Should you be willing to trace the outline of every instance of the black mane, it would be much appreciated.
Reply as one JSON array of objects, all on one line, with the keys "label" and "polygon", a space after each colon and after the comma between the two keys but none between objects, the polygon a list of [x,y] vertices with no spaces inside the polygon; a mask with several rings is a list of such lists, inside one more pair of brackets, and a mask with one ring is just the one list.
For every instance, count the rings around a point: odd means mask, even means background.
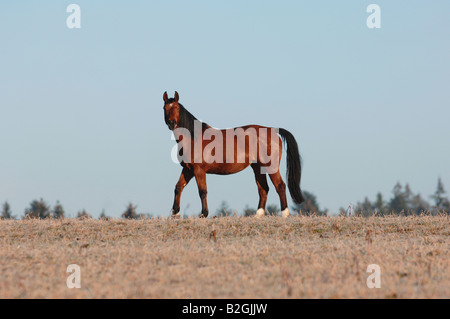
[{"label": "black mane", "polygon": [[[182,104],[178,103],[179,107],[180,105],[179,120],[178,127],[182,127],[188,129],[191,134],[191,138],[194,134],[194,121],[199,121],[196,117],[189,112]],[[209,125],[204,122],[200,121],[202,125],[202,129],[205,129],[210,127]],[[172,103],[169,101],[173,99],[169,99],[167,103]]]}]

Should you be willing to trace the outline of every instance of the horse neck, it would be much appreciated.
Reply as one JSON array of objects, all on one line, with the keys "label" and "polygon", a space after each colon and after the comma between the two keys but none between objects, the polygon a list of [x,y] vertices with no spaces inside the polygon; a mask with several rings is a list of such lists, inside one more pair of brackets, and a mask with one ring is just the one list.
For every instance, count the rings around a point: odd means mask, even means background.
[{"label": "horse neck", "polygon": [[191,136],[195,135],[194,134],[194,130],[200,125],[202,132],[201,130],[202,136],[206,129],[210,129],[211,127],[206,123],[199,120],[183,106],[181,104],[183,113],[182,115],[184,119],[181,127],[183,127],[187,129],[191,132]]}]

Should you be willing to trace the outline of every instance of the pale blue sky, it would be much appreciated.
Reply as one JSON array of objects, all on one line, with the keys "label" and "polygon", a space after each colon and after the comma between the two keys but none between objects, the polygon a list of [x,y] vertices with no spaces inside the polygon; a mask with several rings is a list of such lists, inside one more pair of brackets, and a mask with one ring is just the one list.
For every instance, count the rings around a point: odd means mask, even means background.
[{"label": "pale blue sky", "polygon": [[[0,1],[0,202],[9,201],[15,214],[20,216],[33,199],[43,198],[53,206],[58,199],[71,217],[84,208],[96,217],[104,210],[109,216],[120,216],[129,200],[138,206],[138,212],[168,216],[173,200],[173,189],[182,168],[171,161],[170,152],[174,144],[163,119],[163,91],[179,91],[181,103],[200,119],[220,128],[254,124],[286,128],[297,137],[304,163],[302,188],[316,194],[321,206],[334,211],[369,196],[372,201],[379,190],[388,199],[395,182],[410,183],[412,190],[426,196],[434,192],[439,175],[450,190],[449,149],[450,125],[450,4],[448,0],[423,1],[74,1]],[[211,213],[224,200],[241,212],[245,205],[257,207],[258,195],[252,172],[250,168],[234,176],[208,176],[208,196]],[[181,207],[190,206],[186,214],[199,214],[201,206],[194,180],[183,192]],[[68,29],[66,8],[71,2],[81,6],[81,29]],[[368,29],[366,6],[376,2],[381,8],[381,29]],[[272,186],[268,203],[280,204]]]}]

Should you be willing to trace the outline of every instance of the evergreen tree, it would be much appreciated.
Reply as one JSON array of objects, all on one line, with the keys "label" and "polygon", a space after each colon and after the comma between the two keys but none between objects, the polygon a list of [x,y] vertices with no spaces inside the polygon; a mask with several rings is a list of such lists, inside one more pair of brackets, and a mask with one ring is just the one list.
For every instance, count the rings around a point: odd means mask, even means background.
[{"label": "evergreen tree", "polygon": [[279,214],[279,210],[277,205],[271,204],[266,207],[266,212],[267,210],[268,215],[273,216],[278,216]]},{"label": "evergreen tree", "polygon": [[405,201],[406,206],[408,211],[411,210],[412,210],[412,203],[414,195],[408,183],[405,186],[404,192],[403,193],[403,197]]},{"label": "evergreen tree", "polygon": [[443,182],[442,182],[441,178],[438,178],[438,183],[437,188],[435,192],[431,197],[434,199],[435,203],[435,207],[436,207],[439,209],[443,209],[443,205],[446,201],[446,197],[444,195],[446,192],[444,188]]},{"label": "evergreen tree", "polygon": [[130,202],[126,210],[122,215],[122,218],[127,219],[137,219],[141,216],[137,214],[136,211],[137,206],[133,206],[132,202],[131,204]]},{"label": "evergreen tree", "polygon": [[99,220],[105,219],[103,220],[108,220],[111,218],[109,217],[105,214],[105,210],[103,209],[99,217]]},{"label": "evergreen tree", "polygon": [[42,219],[49,218],[50,216],[51,210],[50,212],[50,207],[42,198],[38,201],[34,199],[30,204],[30,208],[25,209],[25,217],[32,218],[37,218]]},{"label": "evergreen tree", "polygon": [[52,212],[52,216],[55,218],[64,218],[65,214],[65,212],[62,205],[61,205],[59,201],[57,201],[55,206],[54,207]]},{"label": "evergreen tree", "polygon": [[310,215],[315,214],[320,216],[324,216],[327,215],[327,211],[320,211],[318,202],[316,196],[312,193],[307,191],[303,191],[303,196],[304,194],[305,201],[301,204],[300,205],[296,204],[292,207],[292,211],[297,213],[301,212],[301,214],[306,215]]},{"label": "evergreen tree", "polygon": [[256,210],[252,208],[250,208],[247,204],[244,210],[243,215],[246,217],[254,216],[256,214]]},{"label": "evergreen tree", "polygon": [[215,216],[220,217],[230,216],[231,214],[231,210],[226,201],[222,201],[220,205],[217,209],[215,215]]},{"label": "evergreen tree", "polygon": [[450,202],[448,198],[445,198],[442,204],[442,210],[448,214],[450,214]]},{"label": "evergreen tree", "polygon": [[429,203],[422,198],[420,194],[416,194],[418,195],[414,195],[411,201],[411,205],[410,208],[411,212],[417,215],[419,215],[423,212],[424,212],[428,211],[430,207]]},{"label": "evergreen tree", "polygon": [[386,210],[386,203],[384,202],[382,194],[379,191],[376,196],[376,200],[373,206],[374,206],[374,210],[375,208],[379,214],[384,214]]},{"label": "evergreen tree", "polygon": [[390,201],[389,205],[389,209],[392,213],[397,214],[398,214],[403,211],[404,212],[408,211],[408,207],[404,195],[405,197],[404,191],[403,193],[401,183],[397,182],[392,191],[394,196],[393,197]]},{"label": "evergreen tree", "polygon": [[78,212],[77,214],[77,218],[82,219],[92,218],[91,215],[87,212],[86,211],[84,208],[83,210]]},{"label": "evergreen tree", "polygon": [[373,206],[368,197],[365,197],[365,199],[363,203],[358,202],[355,209],[355,214],[362,216],[369,216],[372,214],[373,210]]},{"label": "evergreen tree", "polygon": [[15,218],[12,214],[9,203],[6,201],[5,201],[2,206],[2,210],[1,219],[15,219]]}]

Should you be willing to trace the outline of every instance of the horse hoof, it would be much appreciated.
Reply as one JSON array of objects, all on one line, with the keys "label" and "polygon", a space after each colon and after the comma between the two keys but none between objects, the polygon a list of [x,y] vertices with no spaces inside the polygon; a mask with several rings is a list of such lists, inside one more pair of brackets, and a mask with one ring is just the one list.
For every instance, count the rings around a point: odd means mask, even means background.
[{"label": "horse hoof", "polygon": [[289,210],[287,207],[286,209],[285,209],[281,212],[281,216],[284,218],[286,218],[290,215]]},{"label": "horse hoof", "polygon": [[176,212],[172,209],[171,211],[171,215],[170,218],[173,219],[180,219],[180,215],[179,211],[178,213],[174,213]]},{"label": "horse hoof", "polygon": [[255,216],[258,218],[260,218],[264,216],[265,212],[266,211],[262,208],[259,208],[256,212]]}]

